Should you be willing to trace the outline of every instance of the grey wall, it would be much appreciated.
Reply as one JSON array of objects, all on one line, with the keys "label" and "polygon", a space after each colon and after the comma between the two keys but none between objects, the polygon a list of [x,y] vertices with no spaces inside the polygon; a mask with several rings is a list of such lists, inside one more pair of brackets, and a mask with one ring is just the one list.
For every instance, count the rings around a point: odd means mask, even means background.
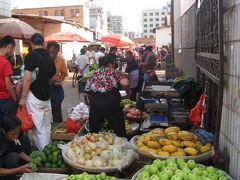
[{"label": "grey wall", "polygon": [[195,16],[196,10],[195,3],[187,10],[183,16],[179,16],[180,14],[179,10],[180,8],[180,4],[178,0],[177,0],[175,5],[174,3],[174,11],[175,11],[174,15],[178,16],[178,18],[174,17],[175,21],[174,22],[174,59],[175,65],[179,70],[182,75],[187,75],[196,78],[196,71],[195,50]]}]

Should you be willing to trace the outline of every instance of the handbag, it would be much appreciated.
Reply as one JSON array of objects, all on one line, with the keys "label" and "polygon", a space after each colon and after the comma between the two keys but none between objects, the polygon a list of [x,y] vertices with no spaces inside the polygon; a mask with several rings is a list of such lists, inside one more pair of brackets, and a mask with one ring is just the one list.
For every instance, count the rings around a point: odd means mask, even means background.
[{"label": "handbag", "polygon": [[21,127],[21,128],[23,131],[27,131],[34,128],[34,124],[32,119],[32,115],[28,113],[27,109],[25,108],[27,107],[19,107],[17,111],[17,112],[16,116],[20,119],[22,124]]}]

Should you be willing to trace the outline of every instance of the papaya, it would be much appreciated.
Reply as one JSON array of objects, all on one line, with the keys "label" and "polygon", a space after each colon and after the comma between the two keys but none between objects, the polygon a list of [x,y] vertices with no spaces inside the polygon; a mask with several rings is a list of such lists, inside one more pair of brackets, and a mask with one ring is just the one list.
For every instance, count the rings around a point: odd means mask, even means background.
[{"label": "papaya", "polygon": [[152,141],[157,141],[158,143],[159,139],[165,138],[166,137],[162,134],[163,135],[157,134],[151,134],[150,139]]},{"label": "papaya", "polygon": [[165,151],[159,151],[156,153],[162,156],[170,156],[170,153],[169,153]]},{"label": "papaya", "polygon": [[148,152],[155,153],[157,153],[157,150],[152,148],[149,148],[145,150]]},{"label": "papaya", "polygon": [[181,129],[179,127],[175,126],[171,127],[165,129],[165,134],[169,133],[170,132],[179,132]]},{"label": "papaya", "polygon": [[194,133],[194,137],[193,141],[195,142],[199,140],[198,136],[195,134]]},{"label": "papaya", "polygon": [[150,137],[151,136],[147,135],[145,137],[144,135],[143,141],[142,139],[143,144],[147,145],[147,141],[148,143],[150,141]]},{"label": "papaya", "polygon": [[150,149],[146,146],[142,146],[140,149],[144,151],[147,151],[147,149]]},{"label": "papaya", "polygon": [[176,152],[178,149],[176,146],[172,145],[167,145],[163,147],[162,146],[162,150],[170,153]]},{"label": "papaya", "polygon": [[164,134],[164,129],[160,128],[155,128],[157,129],[153,129],[152,131],[149,132],[152,134]]},{"label": "papaya", "polygon": [[208,143],[205,144],[205,145],[200,148],[200,152],[203,153],[210,151],[212,148],[212,144],[208,142]]},{"label": "papaya", "polygon": [[136,147],[140,148],[144,146],[146,146],[141,142],[143,141],[137,141],[136,146]]},{"label": "papaya", "polygon": [[179,151],[172,153],[171,156],[179,157],[184,156],[186,156],[186,153],[183,151]]},{"label": "papaya", "polygon": [[186,149],[185,147],[184,152],[191,156],[196,156],[198,154],[198,150],[194,148],[190,147],[187,148]]},{"label": "papaya", "polygon": [[184,152],[184,149],[180,148],[178,148],[178,151],[183,152]]},{"label": "papaya", "polygon": [[193,141],[194,137],[193,133],[187,132],[181,132],[181,130],[178,134],[178,139],[184,141]]},{"label": "papaya", "polygon": [[165,135],[167,139],[176,141],[178,138],[178,133],[176,132],[170,132],[166,134]]},{"label": "papaya", "polygon": [[197,141],[196,143],[196,147],[199,151],[203,145],[201,141]]},{"label": "papaya", "polygon": [[182,145],[186,147],[191,147],[196,148],[197,146],[194,142],[190,141],[182,141]]},{"label": "papaya", "polygon": [[171,145],[173,143],[168,139],[160,139],[159,142],[161,146]]},{"label": "papaya", "polygon": [[173,145],[179,148],[180,146],[181,148],[181,144],[180,141],[171,141]]},{"label": "papaya", "polygon": [[149,148],[158,149],[161,147],[159,143],[155,141],[151,141],[147,142],[147,145]]}]

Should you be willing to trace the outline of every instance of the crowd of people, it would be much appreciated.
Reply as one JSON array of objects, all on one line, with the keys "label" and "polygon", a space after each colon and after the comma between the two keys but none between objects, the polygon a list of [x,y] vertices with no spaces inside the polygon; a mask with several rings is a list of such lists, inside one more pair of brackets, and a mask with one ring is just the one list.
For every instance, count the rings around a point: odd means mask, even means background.
[{"label": "crowd of people", "polygon": [[[34,33],[31,38],[29,52],[25,57],[21,75],[23,79],[16,86],[12,80],[13,70],[7,57],[12,56],[15,48],[15,40],[10,36],[5,36],[0,39],[0,138],[0,178],[13,177],[13,174],[20,172],[31,172],[31,167],[23,164],[31,161],[29,155],[31,151],[30,141],[21,129],[21,122],[16,115],[18,108],[26,108],[28,112],[32,115],[32,120],[34,124],[32,131],[33,145],[40,151],[50,143],[51,125],[52,122],[63,122],[61,106],[64,98],[64,90],[62,85],[67,74],[67,69],[64,58],[59,54],[60,48],[58,42],[50,42],[44,48],[44,37],[38,33]],[[125,138],[126,134],[124,120],[124,114],[120,105],[121,97],[119,90],[124,89],[131,100],[136,100],[136,94],[140,91],[143,80],[147,80],[147,78],[157,65],[158,59],[151,46],[147,46],[144,51],[139,51],[127,49],[122,50],[115,47],[108,49],[98,46],[83,46],[79,54],[74,59],[78,70],[78,74],[82,76],[90,71],[90,64],[97,64],[99,68],[87,81],[84,92],[84,95],[89,97],[90,103],[89,128],[91,132],[99,132],[102,122],[107,119],[111,127],[118,136]],[[166,54],[161,49],[160,53],[162,59]],[[6,159],[11,159],[11,161],[6,161]]]}]

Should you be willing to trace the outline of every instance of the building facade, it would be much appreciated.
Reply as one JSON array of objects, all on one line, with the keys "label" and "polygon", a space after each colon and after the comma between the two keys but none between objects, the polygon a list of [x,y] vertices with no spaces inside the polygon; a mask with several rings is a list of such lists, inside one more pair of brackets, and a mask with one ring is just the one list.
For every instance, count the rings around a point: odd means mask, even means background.
[{"label": "building facade", "polygon": [[74,6],[66,6],[50,7],[34,8],[18,9],[14,9],[13,8],[12,13],[16,14],[25,15],[32,15],[45,16],[49,16],[59,18],[70,21],[79,23],[87,27],[89,27],[89,10],[86,6],[82,5],[76,5]]},{"label": "building facade", "polygon": [[171,7],[171,3],[169,2],[167,2],[167,6],[162,8],[163,9],[156,9],[146,10],[142,11],[142,27],[143,37],[146,38],[153,38],[155,37],[154,28],[159,27],[167,26],[167,20],[170,14]]},{"label": "building facade", "polygon": [[115,34],[123,34],[123,21],[122,16],[114,15],[112,15],[109,11],[107,15],[108,27],[108,31]]},{"label": "building facade", "polygon": [[9,0],[0,0],[0,18],[12,17],[11,16],[11,1]]}]

